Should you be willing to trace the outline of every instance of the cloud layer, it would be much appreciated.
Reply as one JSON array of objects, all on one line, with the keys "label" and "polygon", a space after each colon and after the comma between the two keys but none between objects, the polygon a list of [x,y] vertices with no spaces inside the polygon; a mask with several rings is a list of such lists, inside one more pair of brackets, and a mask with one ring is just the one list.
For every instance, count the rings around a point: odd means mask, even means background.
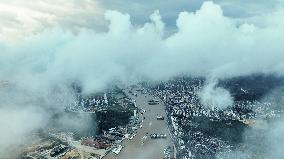
[{"label": "cloud layer", "polygon": [[18,0],[0,0],[0,40],[14,40],[25,36],[29,36],[30,34],[37,33],[47,28],[52,27],[60,27],[64,29],[73,31],[74,32],[78,32],[82,28],[94,28],[98,29],[103,27],[104,23],[102,20],[103,14],[103,10],[101,6],[97,1],[91,0],[36,0],[38,1],[28,0],[24,1]]},{"label": "cloud layer", "polygon": [[[40,121],[52,115],[45,112],[47,107],[60,111],[73,100],[68,86],[75,81],[82,85],[84,93],[88,93],[101,90],[114,80],[128,84],[147,79],[154,80],[164,80],[180,74],[188,74],[194,76],[208,76],[216,78],[224,78],[255,73],[275,73],[283,75],[284,65],[283,43],[284,39],[284,23],[282,19],[284,15],[284,9],[280,8],[269,14],[257,16],[244,22],[223,15],[222,7],[211,2],[205,2],[197,12],[181,12],[176,21],[177,31],[173,34],[165,36],[166,25],[157,10],[150,17],[150,21],[141,26],[133,25],[130,19],[130,15],[116,11],[107,11],[104,18],[109,22],[108,31],[102,32],[91,28],[85,22],[96,19],[80,19],[80,16],[95,11],[96,5],[82,5],[95,2],[86,0],[78,4],[76,0],[72,1],[73,9],[64,11],[63,1],[57,1],[56,5],[62,5],[63,9],[52,5],[45,8],[41,8],[39,13],[29,10],[29,3],[18,3],[13,5],[8,2],[0,3],[7,17],[11,16],[10,9],[17,5],[31,16],[21,18],[17,21],[10,21],[8,17],[5,22],[15,26],[17,32],[27,36],[16,43],[0,42],[0,80],[11,85],[12,93],[7,95],[7,90],[1,87],[0,92],[5,95],[0,97],[0,114],[4,114],[9,110],[11,116],[1,116],[0,135],[4,138],[12,138],[8,127],[11,120],[22,128],[28,131],[20,132],[17,136],[23,136],[32,130],[36,130],[46,122],[32,123],[25,129],[20,122],[28,116],[26,121],[35,120],[33,116]],[[65,28],[64,24],[73,25],[77,34]],[[46,17],[46,24],[38,21],[38,16]],[[52,13],[46,8],[55,8],[51,11],[62,13],[54,17]],[[7,28],[1,26],[1,35],[7,34]],[[9,144],[0,139],[0,145],[20,144],[18,142]],[[37,34],[31,34],[35,31],[28,28],[35,25]],[[45,6],[45,1],[40,1],[38,5]],[[64,19],[67,15],[75,18]],[[15,17],[21,17],[20,12]],[[21,107],[24,111],[17,111]],[[78,5],[84,7],[77,9]],[[49,29],[44,28],[48,25]],[[227,96],[226,92],[221,91]]]}]

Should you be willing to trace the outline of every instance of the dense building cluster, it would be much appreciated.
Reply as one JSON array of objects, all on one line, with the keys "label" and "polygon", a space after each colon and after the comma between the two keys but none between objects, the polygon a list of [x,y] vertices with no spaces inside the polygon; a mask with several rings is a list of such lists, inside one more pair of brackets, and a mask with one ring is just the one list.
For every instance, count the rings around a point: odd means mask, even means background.
[{"label": "dense building cluster", "polygon": [[[70,117],[74,117],[82,115],[91,120],[93,126],[91,126],[85,130],[70,129],[66,130],[55,127],[55,124],[51,124],[40,136],[37,134],[39,141],[21,155],[22,158],[58,158],[62,159],[73,158],[96,158],[100,159],[108,153],[111,152],[118,154],[122,148],[120,144],[123,140],[127,139],[131,140],[136,134],[137,128],[141,121],[138,121],[139,114],[141,110],[136,107],[135,101],[125,95],[126,94],[117,88],[116,89],[108,90],[104,93],[91,94],[87,96],[84,96],[79,93],[72,104],[66,108],[64,115]],[[59,116],[63,114],[58,114]]]},{"label": "dense building cluster", "polygon": [[74,98],[75,100],[66,108],[68,111],[77,112],[85,112],[89,113],[93,112],[106,110],[112,107],[112,106],[116,106],[118,105],[123,107],[126,108],[130,106],[135,106],[135,102],[132,99],[128,98],[122,90],[116,87],[114,87],[114,88],[106,90],[105,92],[96,93],[96,94],[83,95],[80,93],[76,93],[76,97]]},{"label": "dense building cluster", "polygon": [[[266,120],[279,118],[284,112],[282,107],[276,106],[268,100],[260,100],[261,95],[265,94],[268,90],[267,86],[262,87],[262,83],[254,85],[244,86],[238,83],[238,79],[234,79],[229,85],[226,81],[217,86],[230,90],[234,100],[233,104],[226,108],[218,108],[214,106],[202,106],[200,94],[204,87],[206,79],[198,78],[178,77],[165,82],[154,83],[143,83],[141,88],[135,90],[131,89],[126,89],[127,93],[137,97],[148,96],[149,93],[153,99],[145,101],[148,106],[154,107],[162,103],[165,104],[166,114],[161,115],[159,114],[152,119],[159,120],[166,120],[169,126],[170,134],[158,133],[146,133],[142,140],[142,145],[148,136],[151,141],[162,139],[164,140],[169,138],[173,140],[174,144],[164,149],[164,159],[170,159],[174,158],[181,159],[225,159],[230,158],[231,152],[248,148],[249,146],[244,143],[243,140],[254,140],[248,136],[243,138],[242,134],[249,128],[261,128],[261,131],[265,131]],[[137,131],[142,130],[142,126],[145,116],[146,110],[136,105],[136,101],[129,96],[121,89],[116,88],[112,90],[107,90],[103,93],[92,94],[85,96],[78,93],[76,99],[72,105],[67,108],[65,113],[70,113],[72,117],[77,114],[89,115],[95,119],[95,132],[92,128],[86,132],[74,131],[68,130],[68,132],[48,131],[40,138],[38,143],[31,147],[23,153],[23,157],[32,158],[37,158],[41,157],[50,158],[80,158],[79,156],[86,158],[101,158],[111,151],[117,156],[124,147],[120,144],[124,140],[132,140],[137,135]],[[255,152],[253,148],[251,153],[258,158],[263,154]]]},{"label": "dense building cluster", "polygon": [[[223,110],[213,107],[209,108],[202,105],[200,101],[199,93],[204,86],[204,78],[194,78],[180,77],[169,81],[156,84],[143,84],[149,90],[147,91],[163,100],[167,107],[166,107],[168,115],[168,122],[173,134],[178,153],[177,156],[182,159],[195,158],[215,158],[216,154],[224,154],[228,153],[241,144],[242,138],[240,134],[248,127],[255,123],[254,119],[259,118],[264,119],[278,117],[284,111],[280,110],[271,109],[271,103],[265,102],[261,102],[257,100],[242,100],[234,101],[234,105]],[[245,96],[250,96],[249,92],[246,89],[239,86],[239,89],[247,95]],[[258,90],[254,90],[255,93]]]}]

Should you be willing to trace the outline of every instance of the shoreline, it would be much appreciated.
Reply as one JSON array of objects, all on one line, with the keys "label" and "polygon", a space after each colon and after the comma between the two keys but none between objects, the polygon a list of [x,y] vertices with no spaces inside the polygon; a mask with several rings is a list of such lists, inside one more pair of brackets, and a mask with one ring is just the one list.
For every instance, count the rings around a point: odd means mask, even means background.
[{"label": "shoreline", "polygon": [[[144,121],[140,123],[143,126],[137,128],[136,136],[132,140],[126,139],[120,143],[124,147],[119,154],[115,155],[114,153],[110,152],[103,157],[103,159],[146,159],[144,158],[151,159],[155,159],[164,158],[164,150],[169,146],[175,147],[173,140],[172,135],[168,126],[167,117],[166,106],[162,100],[158,98],[156,98],[152,95],[148,94],[144,94],[140,92],[135,90],[135,94],[137,94],[137,96],[129,94],[127,91],[126,94],[127,96],[136,101],[137,107],[140,109],[145,110],[144,114],[139,113],[139,120]],[[155,133],[160,134],[166,134],[167,138],[163,139],[151,139],[150,135]],[[148,101],[152,99],[158,99],[159,104],[155,105],[148,105]],[[158,120],[155,118],[159,115],[163,115],[162,116],[166,117],[165,120]]]}]

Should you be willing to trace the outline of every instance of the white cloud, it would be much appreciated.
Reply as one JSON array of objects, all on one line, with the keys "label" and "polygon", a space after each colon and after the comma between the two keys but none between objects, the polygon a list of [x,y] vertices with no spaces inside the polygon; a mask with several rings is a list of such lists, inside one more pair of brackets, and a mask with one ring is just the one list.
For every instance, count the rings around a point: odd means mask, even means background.
[{"label": "white cloud", "polygon": [[59,27],[76,32],[83,28],[102,28],[104,24],[102,17],[104,11],[100,4],[94,0],[36,0],[38,1],[28,0],[23,1],[21,0],[0,0],[0,40],[13,40],[27,36],[34,33],[37,33],[47,28],[52,27]]},{"label": "white cloud", "polygon": [[228,107],[233,106],[234,99],[233,98],[230,94],[230,92],[223,88],[217,86],[218,82],[219,81],[215,79],[211,79],[206,82],[208,82],[204,87],[199,94],[201,104],[207,108],[214,110],[214,108],[223,109],[227,108]]},{"label": "white cloud", "polygon": [[[76,81],[81,83],[85,93],[101,90],[109,83],[118,80],[128,84],[142,79],[161,80],[180,74],[199,75],[206,76],[210,75],[217,78],[223,78],[259,72],[279,73],[283,75],[284,65],[283,43],[284,39],[283,20],[283,8],[270,14],[260,16],[264,24],[260,26],[255,22],[250,23],[249,18],[246,23],[241,23],[236,19],[224,16],[222,8],[211,2],[207,2],[202,5],[201,9],[195,12],[181,12],[177,20],[177,33],[164,37],[165,25],[157,11],[151,17],[151,21],[141,26],[136,26],[131,23],[130,15],[121,13],[117,11],[107,11],[105,17],[110,21],[109,30],[105,32],[99,32],[94,29],[80,29],[79,34],[73,34],[67,31],[61,31],[67,28],[86,28],[85,22],[89,22],[88,18],[84,20],[85,15],[91,16],[92,9],[83,11],[87,7],[83,5],[80,11],[76,9],[78,4],[74,0],[66,10],[63,0],[53,4],[47,8],[55,8],[48,11],[43,7],[35,13],[41,13],[34,16],[35,9],[29,5],[33,2],[29,3],[20,5],[20,9],[24,6],[25,17],[18,21],[19,14],[11,14],[18,11],[12,9],[12,13],[4,9],[6,18],[4,23],[11,25],[21,35],[29,35],[25,39],[16,44],[6,43],[0,43],[0,79],[8,81],[23,89],[31,98],[40,99],[46,99],[44,103],[39,104],[32,102],[33,107],[48,107],[61,105],[61,110],[65,100],[59,102],[50,96],[54,89],[59,90],[57,96],[67,100],[70,99],[64,93],[68,94],[67,84]],[[42,31],[42,17],[46,17],[47,23],[53,28],[55,25],[57,29],[45,29]],[[17,110],[17,105],[21,107],[30,106],[20,98],[18,102],[24,104],[17,104],[12,109]],[[16,91],[12,96],[5,99],[9,101],[13,97],[26,97]],[[15,4],[1,1],[3,4],[14,7],[18,7],[20,1]],[[6,106],[1,103],[0,114],[6,110]],[[216,90],[227,97],[226,91],[213,89],[213,94]],[[36,29],[37,34],[32,34],[29,25]],[[57,5],[63,5],[62,9],[58,9]],[[32,129],[37,129],[39,125],[34,125]],[[29,31],[25,30],[25,23]],[[7,93],[0,89],[3,94]],[[38,21],[37,15],[41,17]],[[34,6],[42,6],[38,4]],[[5,126],[0,128],[5,129]]]}]

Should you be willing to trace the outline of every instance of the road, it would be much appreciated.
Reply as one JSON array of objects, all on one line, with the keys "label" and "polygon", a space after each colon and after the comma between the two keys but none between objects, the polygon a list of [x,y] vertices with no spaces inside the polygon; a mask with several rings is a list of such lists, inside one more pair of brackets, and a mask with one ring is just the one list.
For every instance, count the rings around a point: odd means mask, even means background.
[{"label": "road", "polygon": [[[147,94],[147,95],[137,92],[137,98],[133,95],[128,94],[132,99],[136,100],[137,107],[147,110],[143,115],[144,119],[142,124],[142,128],[138,127],[138,131],[135,137],[131,140],[125,140],[121,143],[124,147],[121,152],[117,155],[115,155],[111,152],[106,156],[102,159],[162,159],[164,155],[163,156],[163,151],[165,147],[169,146],[173,146],[169,133],[169,130],[166,122],[166,118],[165,105],[158,99],[156,99],[160,101],[158,105],[148,105],[148,101],[155,98],[151,95]],[[167,139],[151,139],[149,135],[153,133],[162,134],[167,134]],[[156,120],[157,115],[163,115],[165,118],[165,120]],[[148,131],[148,135],[147,139],[142,139]]]}]

